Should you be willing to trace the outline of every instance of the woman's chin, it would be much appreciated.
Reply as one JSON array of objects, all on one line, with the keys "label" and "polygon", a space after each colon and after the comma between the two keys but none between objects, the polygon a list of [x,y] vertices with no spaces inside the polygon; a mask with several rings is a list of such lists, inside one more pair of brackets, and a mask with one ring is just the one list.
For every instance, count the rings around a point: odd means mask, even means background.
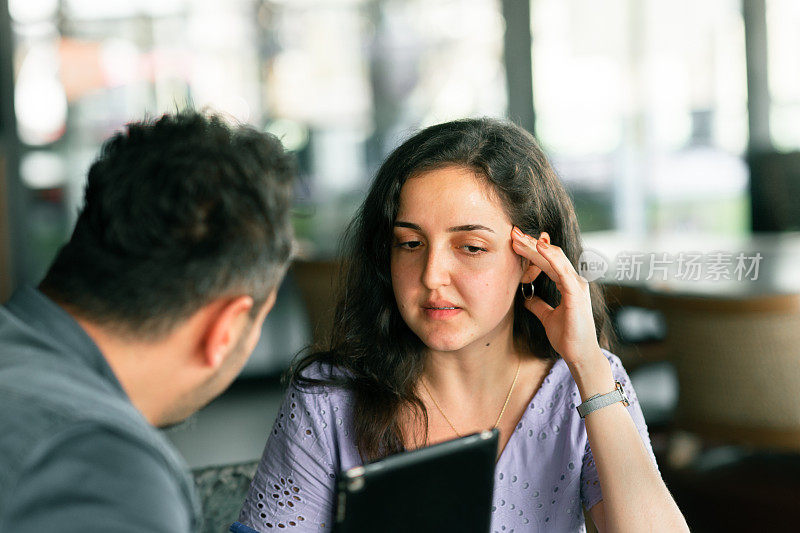
[{"label": "woman's chin", "polygon": [[442,352],[450,352],[459,350],[463,348],[468,344],[468,340],[463,338],[452,336],[430,336],[422,339],[427,348],[433,351]]}]

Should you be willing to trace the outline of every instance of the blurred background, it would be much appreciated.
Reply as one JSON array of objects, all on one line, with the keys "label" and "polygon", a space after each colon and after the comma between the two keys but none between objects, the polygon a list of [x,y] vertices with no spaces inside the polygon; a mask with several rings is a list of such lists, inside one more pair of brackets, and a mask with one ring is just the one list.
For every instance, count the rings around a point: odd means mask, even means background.
[{"label": "blurred background", "polygon": [[[612,310],[619,352],[639,394],[664,477],[696,531],[725,531],[791,524],[800,498],[800,131],[800,2],[783,0],[229,0],[0,0],[0,300],[5,301],[15,286],[37,283],[74,224],[88,167],[104,139],[128,122],[190,105],[217,111],[276,134],[299,159],[302,176],[293,217],[302,252],[288,275],[252,360],[232,390],[170,434],[193,468],[258,458],[283,394],[277,377],[297,352],[330,329],[331,292],[337,266],[337,241],[383,158],[417,128],[469,115],[508,117],[536,135],[573,198],[586,243],[604,265],[601,278]],[[697,254],[703,272],[695,279],[681,276],[681,253]],[[622,253],[640,257],[641,275],[621,275]],[[756,271],[736,276],[735,258],[757,256]],[[722,256],[728,259],[728,276],[709,275]],[[653,275],[658,258],[669,263],[664,276]]]}]

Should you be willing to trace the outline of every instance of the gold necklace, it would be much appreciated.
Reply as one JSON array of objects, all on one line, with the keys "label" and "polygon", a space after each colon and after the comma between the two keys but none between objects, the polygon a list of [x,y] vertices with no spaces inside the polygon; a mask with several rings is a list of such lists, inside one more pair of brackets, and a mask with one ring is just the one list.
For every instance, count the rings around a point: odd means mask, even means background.
[{"label": "gold necklace", "polygon": [[[513,391],[518,378],[520,367],[521,359],[519,359],[514,379],[509,390],[503,406],[493,427],[494,428],[498,427],[499,424],[506,409]],[[462,436],[455,427],[431,393],[424,381],[425,380],[421,380],[424,388],[438,410],[447,422],[457,437],[461,438]]]}]

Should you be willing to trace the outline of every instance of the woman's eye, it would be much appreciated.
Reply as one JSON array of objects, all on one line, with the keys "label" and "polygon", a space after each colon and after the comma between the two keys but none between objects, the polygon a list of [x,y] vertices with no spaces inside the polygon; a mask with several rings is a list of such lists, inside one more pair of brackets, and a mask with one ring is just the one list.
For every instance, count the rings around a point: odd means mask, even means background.
[{"label": "woman's eye", "polygon": [[461,248],[463,248],[470,254],[477,255],[481,253],[487,252],[487,249],[478,246],[466,245],[465,245]]},{"label": "woman's eye", "polygon": [[404,242],[399,242],[396,246],[401,248],[408,249],[412,249],[416,248],[422,244],[420,241],[406,241]]}]

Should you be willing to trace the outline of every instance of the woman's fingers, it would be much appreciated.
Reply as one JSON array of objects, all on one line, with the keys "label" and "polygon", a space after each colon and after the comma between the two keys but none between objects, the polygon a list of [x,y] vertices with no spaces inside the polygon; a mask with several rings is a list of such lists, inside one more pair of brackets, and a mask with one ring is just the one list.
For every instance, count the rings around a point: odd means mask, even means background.
[{"label": "woman's fingers", "polygon": [[561,292],[570,294],[579,292],[578,276],[573,266],[560,247],[549,244],[542,238],[537,240],[523,233],[516,226],[512,232],[512,243],[515,251],[527,258],[543,271],[548,277],[554,281]]},{"label": "woman's fingers", "polygon": [[583,287],[586,283],[577,273],[574,267],[560,247],[551,245],[539,240],[537,248],[541,255],[551,264],[553,269],[558,275],[560,284],[559,288],[562,293],[569,293],[580,294]]},{"label": "woman's fingers", "polygon": [[554,308],[552,307],[543,300],[537,296],[533,296],[530,300],[526,299],[524,302],[525,307],[538,318],[540,322],[545,323],[549,314],[553,312]]},{"label": "woman's fingers", "polygon": [[549,278],[558,283],[558,276],[550,262],[547,258],[543,256],[537,248],[537,240],[530,236],[523,233],[515,226],[512,235],[512,247],[517,254],[531,261],[536,266],[542,270]]}]

